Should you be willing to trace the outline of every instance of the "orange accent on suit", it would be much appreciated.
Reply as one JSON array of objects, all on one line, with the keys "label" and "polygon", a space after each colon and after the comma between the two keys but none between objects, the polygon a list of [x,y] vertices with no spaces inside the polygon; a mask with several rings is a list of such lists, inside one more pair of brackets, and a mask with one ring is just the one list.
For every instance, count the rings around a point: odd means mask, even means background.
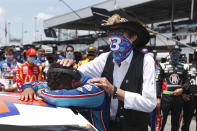
[{"label": "orange accent on suit", "polygon": [[18,69],[17,72],[16,79],[17,85],[19,89],[20,92],[22,92],[21,87],[23,84],[33,81],[38,81],[36,80],[40,81],[44,80],[44,78],[42,72],[42,67],[38,65],[34,64],[32,65],[27,62],[26,63],[18,65],[17,68]]}]

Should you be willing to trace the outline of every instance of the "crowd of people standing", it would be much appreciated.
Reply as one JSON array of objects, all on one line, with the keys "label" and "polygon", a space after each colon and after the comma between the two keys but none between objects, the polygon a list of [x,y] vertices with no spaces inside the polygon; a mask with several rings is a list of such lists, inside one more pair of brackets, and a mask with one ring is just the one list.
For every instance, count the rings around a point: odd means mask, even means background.
[{"label": "crowd of people standing", "polygon": [[[70,44],[66,47],[64,57],[58,51],[54,51],[53,47],[36,50],[32,48],[24,51],[22,57],[15,58],[15,53],[12,47],[5,48],[4,59],[0,64],[1,72],[0,86],[3,91],[8,91],[23,92],[21,96],[21,100],[33,99],[32,97],[35,93],[43,98],[47,102],[54,105],[63,107],[72,106],[86,107],[87,109],[80,112],[99,130],[104,131],[148,131],[148,126],[150,123],[152,131],[159,130],[163,131],[169,114],[171,112],[171,131],[176,131],[180,129],[181,115],[183,109],[183,120],[182,131],[189,131],[189,127],[196,108],[197,82],[196,83],[197,71],[197,52],[194,51],[193,64],[185,64],[180,60],[181,50],[177,45],[169,51],[169,59],[166,61],[156,61],[156,50],[151,57],[147,50],[140,50],[140,47],[144,47],[150,39],[149,32],[141,25],[136,21],[127,21],[130,19],[122,18],[119,14],[115,14],[103,23],[99,24],[108,31],[111,51],[103,53],[98,56],[95,47],[91,46],[88,49],[81,62],[82,56],[78,53],[74,53],[74,49]],[[67,95],[77,95],[76,99],[67,99]],[[66,99],[57,99],[62,97]],[[97,17],[100,12],[97,12]],[[95,11],[92,12],[94,16]],[[53,95],[56,96],[54,100]],[[51,91],[45,90],[50,89]]]}]

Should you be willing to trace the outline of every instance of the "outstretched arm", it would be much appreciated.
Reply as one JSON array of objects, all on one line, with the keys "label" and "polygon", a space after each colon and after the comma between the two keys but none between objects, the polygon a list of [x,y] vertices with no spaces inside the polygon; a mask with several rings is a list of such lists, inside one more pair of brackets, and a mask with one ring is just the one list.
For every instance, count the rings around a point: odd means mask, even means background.
[{"label": "outstretched arm", "polygon": [[98,87],[97,87],[93,84],[88,84],[81,87],[75,88],[77,89],[67,90],[55,90],[57,91],[42,90],[40,96],[45,101],[50,104],[57,106],[65,107],[72,106],[77,106],[81,107],[94,108],[99,106],[102,105],[104,100],[105,94],[104,90]]},{"label": "outstretched arm", "polygon": [[23,92],[21,94],[20,100],[22,100],[29,101],[27,100],[33,101],[31,100],[37,99],[37,98],[36,94],[38,90],[43,89],[49,89],[47,86],[47,82],[45,81],[32,81],[32,82],[25,84],[21,87],[21,88]]},{"label": "outstretched arm", "polygon": [[[124,108],[127,109],[131,109],[146,112],[152,112],[152,111],[156,106],[157,99],[156,98],[155,76],[154,60],[153,59],[151,56],[147,55],[144,59],[143,74],[143,82],[142,91],[142,95],[137,93],[126,91],[119,88],[117,88],[117,93],[116,91],[117,97],[118,99],[124,102]],[[94,78],[89,81],[92,83],[93,83],[98,86],[102,87],[108,94],[113,95],[115,87],[105,78],[101,77],[102,78]]]},{"label": "outstretched arm", "polygon": [[22,91],[25,91],[26,88],[31,88],[35,91],[34,92],[38,93],[36,92],[41,89],[46,89],[44,88],[49,89],[47,85],[47,82],[45,81],[33,81],[25,84],[21,87]]}]

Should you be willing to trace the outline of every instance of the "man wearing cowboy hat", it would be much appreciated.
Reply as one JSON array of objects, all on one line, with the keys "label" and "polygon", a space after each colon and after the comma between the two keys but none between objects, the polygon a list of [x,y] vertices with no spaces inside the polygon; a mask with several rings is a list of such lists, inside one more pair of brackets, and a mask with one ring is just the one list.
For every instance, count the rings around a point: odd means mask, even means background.
[{"label": "man wearing cowboy hat", "polygon": [[[154,61],[152,57],[148,54],[144,54],[137,50],[138,47],[142,47],[147,44],[150,38],[148,31],[137,22],[126,18],[122,18],[119,14],[117,14],[111,17],[108,15],[108,20],[103,20],[106,22],[101,24],[100,29],[108,31],[109,33],[110,46],[111,50],[110,52],[104,53],[90,62],[83,65],[78,68],[82,73],[95,79],[89,81],[93,83],[98,86],[104,89],[109,95],[108,102],[108,106],[110,117],[111,131],[148,131],[149,116],[152,111],[156,106],[157,99],[156,97],[155,76]],[[74,60],[63,60],[59,63],[67,66],[74,65]],[[93,13],[95,16],[103,13],[97,8],[93,8]],[[95,19],[103,21],[100,17]]]},{"label": "man wearing cowboy hat", "polygon": [[[105,53],[96,59],[85,66],[82,66],[78,69],[85,74],[94,78],[89,82],[96,83],[94,84],[101,87],[111,96],[110,100],[109,98],[110,108],[111,130],[132,131],[146,131],[149,120],[149,113],[155,108],[157,100],[156,98],[155,77],[154,60],[150,55],[141,53],[137,48],[142,48],[146,44],[147,44],[150,38],[148,31],[143,27],[136,21],[132,19],[125,14],[119,15],[123,12],[118,13],[120,14],[111,15],[106,22],[102,24],[101,28],[109,32],[109,37],[111,52]],[[99,11],[93,7],[93,14],[97,15]],[[124,18],[121,17],[124,16]]]},{"label": "man wearing cowboy hat", "polygon": [[[97,16],[103,12],[97,8],[93,8],[93,14],[97,20],[107,21],[101,24],[101,28],[109,32],[109,36],[111,52],[104,53],[92,61],[78,68],[81,72],[93,78],[90,82],[94,83],[98,86],[102,87],[111,97],[109,99],[111,126],[112,131],[118,130],[125,131],[148,131],[147,127],[149,119],[149,115],[156,106],[157,99],[156,98],[155,77],[154,60],[150,55],[141,53],[137,48],[142,47],[147,44],[150,38],[148,31],[137,22],[133,19],[123,18],[118,14],[116,14],[106,20],[99,18]],[[73,62],[68,60],[64,60],[60,62],[66,66],[69,66],[73,64]],[[99,16],[106,16],[106,14]]]}]

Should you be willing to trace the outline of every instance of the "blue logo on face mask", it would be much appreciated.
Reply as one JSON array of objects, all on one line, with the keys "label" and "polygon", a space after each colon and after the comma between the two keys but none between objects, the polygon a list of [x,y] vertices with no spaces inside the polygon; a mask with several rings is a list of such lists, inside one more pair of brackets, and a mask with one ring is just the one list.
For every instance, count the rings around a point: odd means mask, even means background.
[{"label": "blue logo on face mask", "polygon": [[120,34],[116,34],[112,33],[109,38],[110,43],[111,43],[110,47],[112,52],[113,57],[116,63],[119,64],[127,58],[130,54],[133,49],[132,42],[126,37]]}]

